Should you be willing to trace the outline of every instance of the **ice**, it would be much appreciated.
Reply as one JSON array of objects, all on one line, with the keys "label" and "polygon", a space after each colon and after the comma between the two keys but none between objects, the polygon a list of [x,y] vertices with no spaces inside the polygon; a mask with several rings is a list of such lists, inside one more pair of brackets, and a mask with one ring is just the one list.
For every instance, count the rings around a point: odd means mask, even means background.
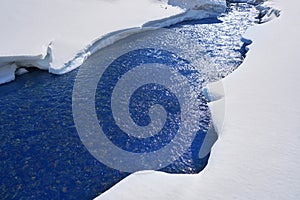
[{"label": "ice", "polygon": [[[55,0],[30,0],[26,1],[18,0],[2,0],[0,10],[1,15],[0,20],[1,33],[0,42],[0,63],[14,63],[19,67],[35,67],[46,70],[55,74],[64,74],[80,66],[86,58],[96,50],[138,31],[141,26],[150,21],[157,21],[146,25],[158,27],[167,26],[187,19],[208,17],[209,15],[224,11],[225,7],[225,0],[195,1],[196,5],[192,1],[171,1],[172,5],[168,5],[167,1],[147,0],[100,1],[96,0],[85,1],[83,0],[67,0],[63,1]],[[5,71],[8,78],[2,78],[0,84],[10,80],[14,75],[12,70]],[[0,65],[1,69],[5,65]],[[192,9],[198,9],[198,12]]]},{"label": "ice", "polygon": [[200,19],[216,17],[217,16],[224,11],[225,11],[225,7],[223,7],[223,9],[217,12],[214,10],[213,9],[203,10],[200,11],[196,9],[187,10],[186,12],[164,19],[151,21],[144,24],[143,27],[167,27],[183,21],[192,20],[196,20]]},{"label": "ice", "polygon": [[299,151],[300,141],[299,133],[300,127],[300,106],[299,102],[300,94],[299,76],[300,72],[298,55],[300,42],[297,38],[300,34],[299,11],[300,1],[278,1],[276,5],[282,9],[281,17],[268,23],[250,29],[244,37],[253,41],[245,61],[236,71],[223,80],[226,103],[226,109],[223,130],[212,150],[210,159],[206,168],[199,175],[172,175],[159,172],[150,172],[146,174],[139,173],[131,175],[96,199],[182,199],[196,200],[201,199],[299,199],[300,193],[299,187],[300,183],[300,168]]},{"label": "ice", "polygon": [[5,83],[12,81],[15,79],[15,71],[17,67],[15,64],[3,64],[1,68],[0,66],[0,82]]},{"label": "ice", "polygon": [[20,75],[30,72],[24,68],[20,68],[16,70],[15,73],[16,75]]},{"label": "ice", "polygon": [[[46,56],[48,44],[52,42],[51,47],[52,51],[51,55],[52,61],[47,64],[51,65],[46,69],[52,69],[52,72],[59,73],[61,69],[63,74],[69,70],[63,70],[68,62],[75,58],[77,54],[88,46],[100,37],[111,32],[132,27],[137,27],[148,21],[158,19],[164,18],[183,12],[180,8],[165,5],[162,7],[161,3],[154,3],[147,0],[105,1],[89,0],[91,1],[77,0],[76,1],[70,0],[63,1],[55,0],[47,1],[49,0],[30,0],[26,1],[18,0],[2,0],[0,8],[0,25],[1,29],[0,46],[0,64],[5,59],[6,62],[21,62],[26,61],[26,66],[35,66],[36,62]],[[76,67],[68,68],[71,70]]]}]

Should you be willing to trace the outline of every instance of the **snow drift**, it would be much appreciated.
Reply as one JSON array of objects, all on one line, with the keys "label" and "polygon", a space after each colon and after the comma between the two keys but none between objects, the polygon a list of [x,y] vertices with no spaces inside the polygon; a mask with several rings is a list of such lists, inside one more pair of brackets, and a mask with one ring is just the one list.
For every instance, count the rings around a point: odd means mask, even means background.
[{"label": "snow drift", "polygon": [[171,0],[168,2],[164,0],[137,0],[115,1],[101,1],[93,0],[87,1],[79,0],[75,1],[69,0],[62,1],[56,0],[49,1],[45,0],[30,0],[26,1],[16,0],[2,0],[0,10],[1,15],[0,22],[1,31],[0,44],[0,65],[1,71],[0,80],[0,84],[13,80],[15,76],[15,70],[21,67],[36,67],[50,72],[56,74],[64,74],[80,66],[87,57],[100,48],[102,48],[118,40],[138,31],[139,27],[146,23],[146,27],[164,27],[188,19],[198,19],[208,17],[224,11],[226,7],[226,0],[211,0],[207,1],[199,0],[195,1],[189,0],[183,1]]}]

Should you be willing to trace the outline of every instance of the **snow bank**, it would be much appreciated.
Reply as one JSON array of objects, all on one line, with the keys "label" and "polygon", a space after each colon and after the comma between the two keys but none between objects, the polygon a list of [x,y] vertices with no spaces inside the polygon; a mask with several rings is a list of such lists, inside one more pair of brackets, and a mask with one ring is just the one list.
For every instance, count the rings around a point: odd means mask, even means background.
[{"label": "snow bank", "polygon": [[299,76],[300,72],[298,55],[300,42],[298,38],[300,34],[299,9],[300,5],[299,1],[279,1],[278,5],[282,10],[281,17],[268,23],[256,26],[247,32],[246,38],[252,39],[253,43],[245,61],[236,71],[223,80],[226,100],[226,110],[222,134],[213,148],[208,166],[198,175],[172,175],[159,172],[142,172],[131,175],[96,199],[187,199],[271,199],[300,199],[300,159],[300,138],[299,134],[300,126],[300,91]]},{"label": "snow bank", "polygon": [[[0,46],[0,66],[2,73],[0,84],[12,80],[14,75],[12,70],[7,70],[6,63],[14,63],[19,67],[25,67],[32,66],[47,70],[52,73],[57,74],[61,74],[66,73],[80,66],[85,59],[96,50],[112,43],[119,39],[128,36],[139,29],[129,29],[127,28],[139,27],[149,21],[154,20],[165,19],[165,24],[163,20],[147,24],[152,26],[159,27],[169,25],[186,19],[207,17],[210,14],[224,11],[225,7],[225,0],[196,1],[196,5],[191,1],[171,1],[172,5],[167,4],[167,1],[161,0],[127,0],[117,1],[91,0],[87,1],[83,0],[29,0],[25,1],[19,0],[2,0],[0,8],[0,25],[1,29]],[[191,12],[192,9],[205,10],[202,12]],[[181,2],[187,2],[186,6]]]}]

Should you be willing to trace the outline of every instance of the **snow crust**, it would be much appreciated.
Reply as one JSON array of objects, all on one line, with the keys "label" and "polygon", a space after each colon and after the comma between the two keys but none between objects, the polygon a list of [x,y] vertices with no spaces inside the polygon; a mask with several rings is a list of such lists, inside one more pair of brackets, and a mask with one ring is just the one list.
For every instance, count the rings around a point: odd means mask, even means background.
[{"label": "snow crust", "polygon": [[154,21],[145,26],[160,27],[167,26],[188,19],[197,19],[214,15],[225,10],[225,0],[209,0],[205,1],[201,0],[193,1],[190,0],[182,1],[171,0],[170,6],[166,0],[126,0],[118,1],[96,0],[66,0],[62,1],[58,0],[2,0],[0,8],[0,25],[1,29],[0,46],[0,67],[2,72],[0,84],[13,80],[14,75],[12,70],[8,70],[7,66],[13,63],[19,67],[27,67],[32,66],[43,69],[55,74],[64,74],[80,66],[86,58],[95,51],[131,34],[137,32],[142,25],[150,21]]},{"label": "snow crust", "polygon": [[112,199],[146,199],[187,199],[191,200],[210,199],[299,199],[300,195],[300,147],[300,138],[299,134],[300,126],[300,91],[299,76],[300,72],[299,63],[300,28],[299,13],[300,1],[285,1],[276,1],[276,6],[282,9],[281,17],[268,23],[251,28],[245,36],[253,41],[245,61],[236,71],[223,80],[226,103],[226,109],[223,129],[212,151],[208,165],[199,175],[174,175],[153,171],[134,173],[97,198],[97,200]]}]

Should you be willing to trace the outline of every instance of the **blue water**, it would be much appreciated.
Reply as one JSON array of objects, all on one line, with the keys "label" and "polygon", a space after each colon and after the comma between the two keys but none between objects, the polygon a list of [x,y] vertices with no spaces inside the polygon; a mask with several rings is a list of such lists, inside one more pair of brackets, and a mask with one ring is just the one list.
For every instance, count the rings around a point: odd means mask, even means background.
[{"label": "blue water", "polygon": [[[72,90],[78,69],[64,75],[56,76],[40,70],[31,69],[29,73],[17,77],[16,81],[0,86],[0,173],[1,178],[0,187],[0,199],[91,199],[105,191],[130,174],[107,167],[93,157],[82,143],[77,133],[73,119],[72,110]],[[245,56],[245,43],[241,41],[241,36],[248,27],[254,24],[257,13],[254,7],[246,4],[233,4],[227,13],[217,19],[209,19],[183,22],[167,28],[184,34],[192,42],[196,42],[205,47],[205,51],[216,64],[218,74],[211,79],[221,79],[237,68],[242,62]],[[170,114],[168,118],[168,123],[176,125],[170,129],[162,130],[158,138],[146,138],[151,141],[134,140],[120,131],[110,131],[107,135],[115,144],[129,151],[146,152],[159,149],[161,144],[168,143],[172,138],[177,125],[181,121],[177,116],[180,111],[180,107],[167,88],[150,84],[139,89],[132,99],[130,106],[131,114],[136,123],[142,125],[149,125],[149,119],[142,114],[155,102],[163,105]],[[174,162],[160,170],[171,173],[198,173],[206,166],[209,155],[199,160],[198,153],[207,130],[205,127],[198,132],[191,146],[186,153]],[[105,127],[109,130],[115,127],[109,110],[101,109],[97,112],[100,125],[106,123]],[[98,83],[98,91],[96,97],[96,108],[102,108],[100,102],[105,102],[109,96],[100,92],[109,90],[109,85],[105,84]],[[152,91],[148,100],[141,98],[146,102],[143,107],[138,106],[140,96],[146,89]],[[133,55],[129,55],[129,62],[139,61],[142,55],[140,51]],[[168,51],[162,54],[167,57],[164,64],[173,65],[172,60],[168,60]],[[200,95],[203,109],[207,109],[206,99]],[[208,111],[206,127],[212,122]],[[112,72],[108,74],[107,79],[112,79]],[[158,143],[153,142],[160,138],[163,140]],[[126,145],[123,141],[129,141]],[[106,81],[104,75],[103,83]]]}]

